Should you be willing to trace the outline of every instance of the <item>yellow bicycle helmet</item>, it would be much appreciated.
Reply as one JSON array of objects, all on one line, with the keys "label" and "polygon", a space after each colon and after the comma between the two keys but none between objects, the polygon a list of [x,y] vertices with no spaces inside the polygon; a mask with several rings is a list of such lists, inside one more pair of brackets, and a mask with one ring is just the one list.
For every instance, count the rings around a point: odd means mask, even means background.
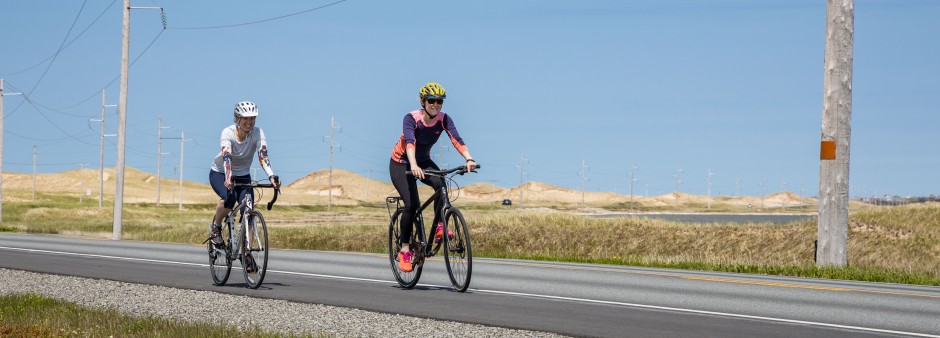
[{"label": "yellow bicycle helmet", "polygon": [[439,83],[429,82],[419,89],[419,95],[422,100],[430,98],[438,98],[442,99],[446,98],[446,91]]}]

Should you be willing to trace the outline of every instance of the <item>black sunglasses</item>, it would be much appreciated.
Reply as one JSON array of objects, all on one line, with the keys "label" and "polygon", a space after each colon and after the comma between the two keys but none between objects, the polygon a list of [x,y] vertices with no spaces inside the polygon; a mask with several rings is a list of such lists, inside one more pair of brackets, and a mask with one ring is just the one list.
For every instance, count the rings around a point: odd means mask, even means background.
[{"label": "black sunglasses", "polygon": [[444,100],[442,99],[426,99],[426,102],[430,104],[443,104]]}]

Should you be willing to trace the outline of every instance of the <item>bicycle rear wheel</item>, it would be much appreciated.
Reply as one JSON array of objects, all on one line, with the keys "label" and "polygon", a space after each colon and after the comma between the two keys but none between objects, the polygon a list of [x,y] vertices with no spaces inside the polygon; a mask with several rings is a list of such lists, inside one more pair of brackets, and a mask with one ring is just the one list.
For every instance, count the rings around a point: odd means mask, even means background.
[{"label": "bicycle rear wheel", "polygon": [[[209,258],[209,266],[211,275],[213,279],[214,285],[221,286],[225,284],[230,275],[232,263],[226,245],[216,249],[211,240],[207,242],[207,246]],[[224,233],[228,229],[223,229],[223,238],[228,238],[228,235]]]},{"label": "bicycle rear wheel", "polygon": [[422,260],[417,259],[411,272],[402,271],[399,266],[398,255],[401,249],[401,243],[399,223],[401,218],[402,210],[400,209],[393,214],[388,230],[388,240],[387,244],[391,269],[395,278],[399,285],[405,288],[412,288],[418,283],[423,267]]},{"label": "bicycle rear wheel", "polygon": [[[265,276],[268,259],[269,248],[268,245],[268,235],[264,218],[260,212],[252,210],[245,215],[248,229],[244,229],[246,236],[244,239],[244,250],[245,254],[241,260],[246,283],[249,288],[256,289],[261,285]],[[251,232],[251,240],[249,241],[247,236],[249,231]]]},{"label": "bicycle rear wheel", "polygon": [[[444,219],[445,237],[444,241],[445,245],[444,255],[447,268],[450,279],[455,289],[460,292],[465,292],[469,285],[471,277],[472,265],[472,255],[470,235],[464,218],[458,209],[452,208],[445,213]],[[449,236],[452,231],[453,236]]]}]

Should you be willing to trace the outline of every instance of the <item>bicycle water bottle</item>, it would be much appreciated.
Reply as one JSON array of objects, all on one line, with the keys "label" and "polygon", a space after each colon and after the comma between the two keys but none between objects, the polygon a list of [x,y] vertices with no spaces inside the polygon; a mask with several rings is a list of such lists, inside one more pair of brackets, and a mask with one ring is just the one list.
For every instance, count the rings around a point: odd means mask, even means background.
[{"label": "bicycle water bottle", "polygon": [[231,242],[237,253],[239,247],[239,241],[241,237],[241,226],[232,226],[235,228],[230,232],[234,234],[233,235]]}]

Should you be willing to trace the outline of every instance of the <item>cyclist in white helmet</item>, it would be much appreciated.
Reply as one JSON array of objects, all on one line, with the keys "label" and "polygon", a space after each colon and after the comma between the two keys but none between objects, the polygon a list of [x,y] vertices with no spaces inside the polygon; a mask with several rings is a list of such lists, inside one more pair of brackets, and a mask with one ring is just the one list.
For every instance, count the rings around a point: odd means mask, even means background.
[{"label": "cyclist in white helmet", "polygon": [[209,177],[212,188],[220,198],[210,229],[210,240],[216,245],[222,245],[221,230],[221,223],[238,201],[244,198],[245,194],[253,194],[253,189],[246,187],[234,187],[234,182],[245,183],[251,183],[250,170],[255,152],[260,163],[272,184],[277,188],[280,184],[279,177],[275,175],[268,157],[267,145],[263,131],[254,125],[259,111],[254,102],[244,101],[236,104],[234,111],[235,124],[228,126],[222,130],[220,139],[221,151],[216,156],[212,164]]}]

